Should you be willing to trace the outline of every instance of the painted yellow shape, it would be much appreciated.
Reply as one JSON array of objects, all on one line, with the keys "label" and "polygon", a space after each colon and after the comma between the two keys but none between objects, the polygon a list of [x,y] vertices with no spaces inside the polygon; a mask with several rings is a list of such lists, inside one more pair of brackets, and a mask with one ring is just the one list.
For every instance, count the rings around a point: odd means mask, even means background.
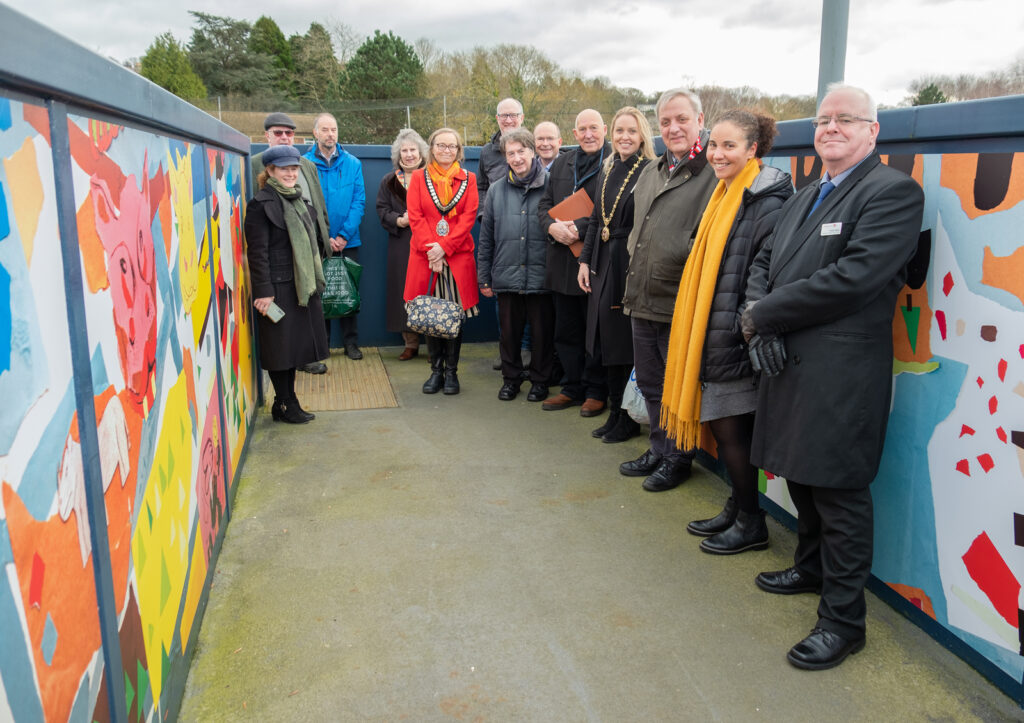
[{"label": "painted yellow shape", "polygon": [[906,362],[894,359],[893,366],[893,372],[894,376],[904,373],[919,375],[930,373],[939,368],[939,363],[934,361],[924,362]]},{"label": "painted yellow shape", "polygon": [[[191,565],[188,586],[185,599],[180,628],[180,636],[182,648],[186,648],[191,632],[199,602],[207,575],[207,567],[200,534],[196,534],[191,556]],[[198,526],[198,515],[195,522]]]},{"label": "painted yellow shape", "polygon": [[988,602],[982,602],[976,599],[966,590],[956,585],[951,585],[951,591],[978,619],[989,627],[993,634],[1005,642],[1006,646],[1011,649],[1019,649],[1020,644],[1016,629],[1007,623],[992,607]]},{"label": "painted yellow shape", "polygon": [[[182,602],[186,573],[189,565],[187,543],[181,545],[181,539],[186,533],[194,504],[191,498],[192,460],[193,453],[191,435],[182,433],[189,425],[186,378],[181,374],[167,394],[163,422],[132,542],[132,556],[138,588],[138,601],[147,657],[148,661],[161,661],[163,650],[171,650],[176,621]],[[159,698],[163,682],[160,664],[151,664],[149,672],[155,700]]]},{"label": "painted yellow shape", "polygon": [[168,151],[168,162],[172,207],[178,239],[178,271],[183,307],[186,312],[190,311],[196,298],[199,279],[199,266],[198,251],[194,223],[192,192],[192,173],[191,154],[187,152],[183,155],[175,148],[173,159]]},{"label": "painted yellow shape", "polygon": [[204,242],[201,248],[201,255],[198,261],[198,267],[194,297],[191,306],[186,308],[192,320],[195,349],[201,348],[200,340],[204,323],[208,313],[212,295],[212,284],[210,276],[209,244]]},{"label": "painted yellow shape", "polygon": [[1016,386],[1014,387],[1013,392],[1024,398],[1024,382],[1018,382]]},{"label": "painted yellow shape", "polygon": [[31,267],[34,242],[44,198],[43,188],[36,159],[36,152],[32,139],[28,138],[16,152],[3,161],[7,179],[17,179],[16,183],[9,184],[15,220],[22,243],[27,266]]}]

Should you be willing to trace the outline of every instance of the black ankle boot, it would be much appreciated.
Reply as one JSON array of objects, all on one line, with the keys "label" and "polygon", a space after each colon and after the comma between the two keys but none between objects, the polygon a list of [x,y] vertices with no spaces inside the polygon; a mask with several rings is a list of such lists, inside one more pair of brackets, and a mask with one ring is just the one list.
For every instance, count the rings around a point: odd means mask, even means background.
[{"label": "black ankle boot", "polygon": [[443,384],[445,367],[444,346],[443,340],[428,336],[427,343],[431,370],[431,374],[422,387],[423,394],[435,394],[441,390]]},{"label": "black ankle boot", "polygon": [[622,412],[614,427],[609,430],[602,438],[602,441],[606,443],[617,443],[624,442],[640,434],[641,428],[639,424],[630,417],[628,413]]},{"label": "black ankle boot", "polygon": [[292,401],[293,406],[295,407],[300,416],[306,417],[307,421],[311,421],[315,419],[315,414],[308,412],[302,408],[300,403],[298,399],[294,398]]},{"label": "black ankle boot", "polygon": [[738,508],[733,497],[731,495],[727,500],[723,509],[718,515],[712,518],[692,521],[686,527],[687,531],[694,535],[705,537],[709,537],[730,528],[736,519]]},{"label": "black ankle boot", "polygon": [[281,421],[292,424],[304,424],[310,422],[313,415],[303,412],[296,402],[291,400],[286,401],[276,400],[271,409],[272,417],[274,421]]},{"label": "black ankle boot", "polygon": [[605,423],[591,432],[592,437],[597,438],[602,438],[605,434],[609,432],[614,428],[620,417],[624,413],[622,409],[611,409]]},{"label": "black ankle boot", "polygon": [[733,525],[726,530],[701,541],[700,546],[703,551],[713,554],[726,555],[735,554],[750,550],[760,550],[769,547],[767,527],[765,521],[765,511],[759,510],[752,515],[740,510]]}]

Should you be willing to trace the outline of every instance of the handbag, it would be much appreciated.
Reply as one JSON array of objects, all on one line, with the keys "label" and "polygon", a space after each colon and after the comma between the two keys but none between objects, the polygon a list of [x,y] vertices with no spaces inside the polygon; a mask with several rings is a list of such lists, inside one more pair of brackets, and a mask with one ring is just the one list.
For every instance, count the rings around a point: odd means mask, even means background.
[{"label": "handbag", "polygon": [[352,259],[339,255],[323,259],[323,268],[326,285],[322,297],[323,314],[326,319],[350,316],[358,312],[361,304],[361,299],[358,289],[362,271],[362,266]]},{"label": "handbag", "polygon": [[437,275],[432,274],[427,294],[418,296],[405,304],[408,318],[407,325],[411,330],[429,336],[446,339],[456,339],[459,335],[466,316],[461,304],[455,301],[434,297],[432,294]]}]

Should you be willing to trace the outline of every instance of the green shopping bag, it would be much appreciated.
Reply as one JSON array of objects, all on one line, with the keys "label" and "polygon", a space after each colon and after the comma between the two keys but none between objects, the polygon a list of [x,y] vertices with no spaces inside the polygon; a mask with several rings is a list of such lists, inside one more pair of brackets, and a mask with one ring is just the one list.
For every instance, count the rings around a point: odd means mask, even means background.
[{"label": "green shopping bag", "polygon": [[358,289],[362,268],[358,262],[340,255],[336,255],[323,260],[323,268],[326,285],[322,298],[324,318],[337,318],[353,315],[359,311],[361,300]]}]

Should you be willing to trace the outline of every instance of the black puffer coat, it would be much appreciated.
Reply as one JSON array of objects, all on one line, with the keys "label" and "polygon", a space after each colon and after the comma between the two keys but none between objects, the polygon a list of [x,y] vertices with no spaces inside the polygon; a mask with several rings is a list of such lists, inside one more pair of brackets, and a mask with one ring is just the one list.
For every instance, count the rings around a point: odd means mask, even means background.
[{"label": "black puffer coat", "polygon": [[478,280],[481,287],[489,286],[498,293],[548,293],[544,285],[547,255],[547,238],[541,228],[537,210],[547,177],[547,172],[541,166],[534,180],[526,187],[511,184],[507,177],[492,184],[485,201],[477,248],[477,262]]},{"label": "black puffer coat", "polygon": [[753,375],[746,347],[740,329],[740,309],[745,301],[745,291],[752,261],[764,242],[772,233],[782,205],[794,193],[790,174],[765,165],[749,189],[745,189],[742,200],[726,245],[713,298],[705,339],[702,381],[723,382]]},{"label": "black puffer coat", "polygon": [[479,201],[479,208],[478,215],[482,215],[486,195],[491,185],[508,173],[508,167],[506,159],[500,148],[501,130],[493,134],[489,142],[482,146],[478,165],[477,182]]}]

